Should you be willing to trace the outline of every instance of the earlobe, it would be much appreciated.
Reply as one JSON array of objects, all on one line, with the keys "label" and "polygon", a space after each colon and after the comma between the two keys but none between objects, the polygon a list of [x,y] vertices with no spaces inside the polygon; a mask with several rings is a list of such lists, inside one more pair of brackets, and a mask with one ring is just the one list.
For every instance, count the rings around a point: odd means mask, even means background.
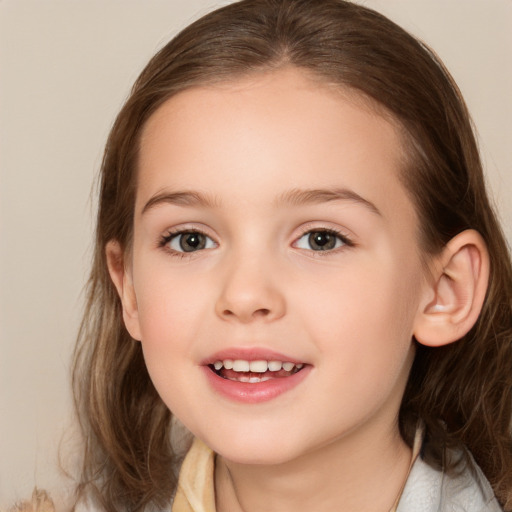
[{"label": "earlobe", "polygon": [[120,298],[122,306],[123,318],[126,327],[132,338],[141,340],[136,297],[130,269],[126,262],[126,255],[118,241],[112,240],[107,243],[105,250],[109,274]]},{"label": "earlobe", "polygon": [[481,311],[485,298],[489,275],[489,258],[486,245],[480,234],[473,230],[466,230],[456,236],[447,244],[442,252],[434,261],[432,280],[426,288],[425,299],[421,305],[415,323],[414,336],[419,343],[429,346],[441,346],[457,341],[467,334],[476,322]]}]

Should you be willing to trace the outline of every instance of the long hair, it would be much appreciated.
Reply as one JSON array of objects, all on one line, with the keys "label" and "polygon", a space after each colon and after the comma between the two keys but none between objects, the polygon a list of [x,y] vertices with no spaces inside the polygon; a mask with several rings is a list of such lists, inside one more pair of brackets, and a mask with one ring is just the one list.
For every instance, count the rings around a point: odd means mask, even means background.
[{"label": "long hair", "polygon": [[390,20],[371,10],[344,0],[244,0],[211,12],[185,29],[153,57],[136,82],[109,135],[102,165],[95,253],[88,288],[88,301],[75,353],[74,380],[75,400],[85,440],[85,453],[78,495],[89,494],[104,510],[138,510],[167,504],[177,484],[172,469],[177,460],[170,442],[171,414],[156,393],[145,367],[140,344],[131,339],[123,324],[120,302],[107,271],[105,247],[109,240],[117,240],[126,251],[131,245],[139,140],[143,126],[160,105],[177,93],[188,88],[237,79],[247,75],[293,65],[330,84],[358,92],[396,120],[401,129],[405,163],[399,174],[415,205],[420,221],[420,247],[425,255],[437,254],[453,236],[469,227],[478,231],[487,243],[491,265],[489,286],[483,310],[474,328],[460,341],[438,349],[419,345],[400,411],[400,430],[405,441],[410,445],[417,420],[423,420],[433,453],[442,453],[444,446],[466,444],[491,483],[501,504],[512,511],[512,272],[507,246],[486,193],[480,159],[467,108],[455,83],[433,52]]}]

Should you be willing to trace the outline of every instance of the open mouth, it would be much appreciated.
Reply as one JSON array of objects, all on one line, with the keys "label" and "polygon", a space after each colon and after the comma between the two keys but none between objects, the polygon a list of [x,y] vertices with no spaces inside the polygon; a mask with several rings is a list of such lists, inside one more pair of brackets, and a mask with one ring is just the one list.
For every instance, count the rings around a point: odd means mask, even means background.
[{"label": "open mouth", "polygon": [[289,377],[304,369],[305,363],[296,363],[274,360],[237,360],[227,359],[215,361],[213,364],[208,365],[211,370],[219,376],[230,381],[249,383],[259,383],[274,379]]}]

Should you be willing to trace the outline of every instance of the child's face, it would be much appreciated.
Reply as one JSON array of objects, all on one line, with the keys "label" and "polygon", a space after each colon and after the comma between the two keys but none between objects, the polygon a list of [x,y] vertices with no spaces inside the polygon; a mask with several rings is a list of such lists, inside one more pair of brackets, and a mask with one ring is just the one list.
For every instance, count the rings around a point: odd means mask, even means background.
[{"label": "child's face", "polygon": [[[396,418],[414,353],[412,338],[426,287],[417,241],[418,223],[414,208],[398,176],[402,156],[399,138],[392,124],[371,111],[358,97],[322,87],[291,68],[222,86],[191,89],[169,100],[150,118],[142,137],[134,228],[133,249],[125,282],[126,323],[133,336],[141,340],[150,376],[164,401],[192,432],[229,460],[251,463],[275,463],[290,460],[334,442],[358,442],[397,434]],[[218,376],[211,367],[219,360],[241,360],[235,368],[257,360],[301,363],[290,372],[242,373],[221,369]],[[256,363],[252,369],[263,370],[266,363]],[[132,290],[137,303],[130,305]]]}]

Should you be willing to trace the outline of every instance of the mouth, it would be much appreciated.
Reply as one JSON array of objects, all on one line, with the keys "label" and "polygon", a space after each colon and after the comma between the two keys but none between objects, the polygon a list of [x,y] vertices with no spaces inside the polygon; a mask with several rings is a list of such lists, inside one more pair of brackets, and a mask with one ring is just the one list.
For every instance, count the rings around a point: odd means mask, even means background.
[{"label": "mouth", "polygon": [[280,379],[290,377],[300,371],[305,367],[305,363],[296,363],[288,361],[257,359],[259,360],[229,359],[217,360],[213,363],[208,365],[211,371],[221,378],[231,381],[253,384],[264,382],[275,379]]},{"label": "mouth", "polygon": [[236,348],[219,352],[206,360],[201,365],[207,381],[215,392],[230,400],[247,404],[253,404],[271,401],[281,395],[290,392],[301,384],[311,373],[313,365],[286,355],[263,349],[244,349]]}]

